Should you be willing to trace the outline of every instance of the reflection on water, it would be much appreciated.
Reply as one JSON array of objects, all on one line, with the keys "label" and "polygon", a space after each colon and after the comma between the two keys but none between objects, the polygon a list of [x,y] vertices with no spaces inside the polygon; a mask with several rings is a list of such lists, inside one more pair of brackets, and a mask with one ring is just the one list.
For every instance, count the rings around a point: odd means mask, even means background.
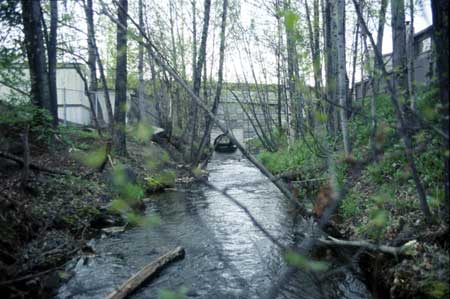
[{"label": "reflection on water", "polygon": [[[82,257],[72,265],[75,276],[59,289],[57,298],[102,298],[130,276],[160,255],[178,246],[183,246],[186,251],[185,259],[173,264],[163,271],[159,277],[133,294],[132,298],[158,298],[159,289],[177,290],[184,286],[188,289],[187,296],[194,298],[264,298],[281,276],[285,278],[275,292],[277,298],[368,298],[369,294],[363,284],[349,271],[330,272],[325,280],[300,270],[292,271],[287,275],[281,275],[289,270],[284,265],[278,249],[265,238],[251,222],[243,211],[229,201],[221,194],[199,185],[193,185],[187,189],[155,195],[148,205],[148,214],[158,213],[161,219],[160,225],[152,227],[139,227],[109,238],[93,241],[97,255],[93,257]],[[287,245],[291,245],[298,241],[300,234],[295,233],[311,229],[311,225],[295,223],[289,213],[289,209],[280,192],[247,161],[236,153],[231,155],[217,154],[208,166],[210,172],[209,181],[219,188],[226,188],[232,196],[245,205],[259,222],[271,233]],[[332,268],[341,267],[337,262]]]}]

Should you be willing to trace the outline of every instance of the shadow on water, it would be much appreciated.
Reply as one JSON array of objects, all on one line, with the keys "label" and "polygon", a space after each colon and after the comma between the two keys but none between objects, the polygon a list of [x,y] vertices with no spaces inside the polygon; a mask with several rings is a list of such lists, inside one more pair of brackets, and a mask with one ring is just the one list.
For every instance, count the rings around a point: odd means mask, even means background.
[{"label": "shadow on water", "polygon": [[[331,260],[332,266],[328,273],[320,274],[327,279],[321,279],[299,269],[291,271],[284,264],[279,249],[267,240],[257,228],[253,226],[245,213],[219,193],[200,185],[195,184],[187,188],[155,195],[148,204],[147,211],[149,215],[157,213],[161,220],[160,225],[149,227],[140,227],[106,238],[92,241],[96,256],[85,256],[72,262],[71,268],[74,273],[73,277],[59,289],[57,298],[102,298],[145,265],[167,251],[181,245],[187,250],[185,259],[173,264],[162,272],[160,276],[137,291],[131,298],[158,298],[158,292],[163,289],[175,291],[183,287],[188,289],[187,298],[264,298],[283,273],[290,271],[275,292],[277,298],[369,298],[370,295],[362,282],[349,270],[330,272],[342,265],[336,260]],[[216,154],[208,167],[210,172],[209,182],[220,188],[227,188],[230,194],[246,206],[254,216],[268,231],[288,245],[292,245],[301,240],[300,233],[312,228],[310,223],[296,223],[289,211],[291,207],[283,200],[282,195],[262,174],[238,153],[230,154]]]}]

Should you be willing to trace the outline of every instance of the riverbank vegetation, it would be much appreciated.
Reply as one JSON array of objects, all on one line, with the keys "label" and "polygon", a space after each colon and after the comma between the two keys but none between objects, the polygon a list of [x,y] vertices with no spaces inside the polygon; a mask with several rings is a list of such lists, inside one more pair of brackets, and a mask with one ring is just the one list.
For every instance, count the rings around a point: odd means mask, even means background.
[{"label": "riverbank vegetation", "polygon": [[[297,192],[298,198],[316,212],[324,212],[315,208],[324,200],[332,201],[332,197],[322,198],[323,192],[327,186],[331,171],[335,171],[338,186],[346,188],[345,193],[340,200],[337,210],[331,221],[337,237],[358,240],[369,240],[375,244],[387,244],[398,245],[413,240],[419,240],[413,259],[383,259],[376,255],[371,258],[372,262],[378,265],[372,267],[372,285],[379,288],[378,292],[387,292],[394,297],[407,297],[411,296],[435,298],[444,298],[448,293],[447,277],[449,273],[447,212],[444,185],[445,181],[443,161],[448,153],[442,150],[441,137],[429,129],[417,130],[412,134],[416,156],[417,170],[422,178],[427,195],[427,199],[433,218],[424,220],[419,203],[417,193],[406,158],[403,153],[404,146],[395,130],[395,120],[387,95],[379,95],[376,100],[377,104],[377,115],[381,120],[376,137],[376,153],[372,152],[370,141],[370,124],[366,120],[370,112],[368,98],[360,102],[367,105],[356,106],[358,113],[349,120],[349,127],[354,137],[352,152],[352,156],[341,156],[337,151],[335,170],[329,170],[329,155],[323,149],[330,150],[331,141],[325,141],[321,138],[301,140],[290,146],[285,141],[277,152],[266,151],[260,147],[259,159],[275,174],[281,176],[288,173],[287,180]],[[439,120],[436,99],[438,90],[434,84],[417,93],[419,106],[417,112],[426,115],[427,121],[439,126]],[[333,144],[337,149],[341,146],[338,141]]]},{"label": "riverbank vegetation", "polygon": [[[449,198],[448,2],[444,1],[366,0],[275,0],[262,2],[230,0],[157,1],[149,0],[90,0],[68,1],[42,0],[5,0],[0,3],[0,286],[11,297],[49,297],[57,286],[52,278],[67,279],[67,273],[57,272],[74,253],[90,250],[85,242],[106,226],[115,226],[102,233],[122,230],[129,226],[159,223],[157,215],[144,216],[146,195],[174,188],[180,182],[198,181],[222,194],[241,209],[267,241],[284,253],[287,266],[319,273],[326,268],[322,262],[310,261],[308,256],[314,247],[350,248],[348,268],[359,263],[375,298],[447,298],[449,292],[448,225],[450,205]],[[312,220],[325,237],[306,237],[298,247],[288,248],[264,229],[239,200],[207,182],[205,169],[221,134],[230,140],[229,150],[238,149],[295,207],[295,214]],[[161,297],[185,296],[163,291]]]}]

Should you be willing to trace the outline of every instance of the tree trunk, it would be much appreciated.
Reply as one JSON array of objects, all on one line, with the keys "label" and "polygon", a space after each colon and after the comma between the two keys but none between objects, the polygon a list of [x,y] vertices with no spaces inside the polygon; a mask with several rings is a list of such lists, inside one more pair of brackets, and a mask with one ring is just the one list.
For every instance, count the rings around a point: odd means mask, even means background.
[{"label": "tree trunk", "polygon": [[[186,148],[186,155],[185,159],[189,161],[192,157],[193,144],[196,137],[196,123],[197,119],[198,109],[193,100],[191,100],[191,105],[188,110],[189,114],[188,115],[188,122],[183,135],[184,136],[186,131],[192,130],[190,135],[188,132],[188,141],[191,148]],[[196,4],[197,0],[192,0],[192,83],[194,88],[197,69],[197,11]]]},{"label": "tree trunk", "polygon": [[48,67],[49,86],[50,96],[50,103],[52,118],[53,116],[52,123],[55,129],[58,125],[58,107],[56,78],[57,58],[57,33],[58,11],[58,0],[50,0],[50,28],[49,37],[47,45]]},{"label": "tree trunk", "polygon": [[[216,91],[211,112],[216,115],[218,108],[220,100],[222,90],[223,74],[223,68],[225,56],[225,46],[226,28],[226,24],[228,4],[228,0],[223,0],[222,11],[221,27],[220,38],[219,59],[218,80],[217,84]],[[204,148],[206,145],[210,135],[213,123],[213,121],[207,114],[205,129],[199,148],[194,166],[196,166],[201,158]]]},{"label": "tree trunk", "polygon": [[[436,59],[437,63],[438,74],[440,95],[442,116],[442,127],[444,132],[449,133],[449,121],[448,117],[449,113],[449,60],[449,2],[446,0],[432,0],[431,2],[433,17],[434,32],[433,37],[435,45],[437,57]],[[444,175],[445,197],[447,216],[448,218],[448,210],[450,207],[449,184],[449,160],[448,155],[445,159]],[[448,151],[448,143],[444,139],[443,144],[444,151]]]},{"label": "tree trunk", "polygon": [[304,0],[309,36],[309,42],[311,54],[311,58],[313,66],[314,80],[314,90],[316,98],[319,99],[321,98],[321,66],[319,42],[318,15],[318,0],[314,0],[314,12],[313,21],[311,21],[310,10],[308,3],[308,0]]},{"label": "tree trunk", "polygon": [[319,92],[318,99],[322,98],[322,92],[323,94],[322,87],[323,86],[322,79],[322,65],[321,61],[320,42],[320,35],[319,14],[320,16],[319,7],[319,0],[313,0],[313,26],[314,42],[315,56],[313,60],[314,74],[317,82],[318,94]]},{"label": "tree trunk", "polygon": [[[375,58],[374,64],[374,68],[372,71],[372,85],[371,108],[371,130],[370,141],[372,152],[376,152],[376,140],[375,140],[377,128],[376,102],[376,98],[379,91],[380,73],[378,70],[382,66],[378,66],[378,62]],[[388,2],[388,0],[381,0],[380,7],[377,32],[377,39],[376,43],[377,49],[382,49],[383,43],[384,29],[386,18],[386,13]],[[367,51],[366,39],[365,38],[364,43]],[[375,48],[374,50],[374,57],[376,57]]]},{"label": "tree trunk", "polygon": [[[206,59],[206,45],[207,41],[209,24],[210,14],[211,0],[204,0],[204,12],[202,33],[200,46],[197,60],[194,72],[193,79],[193,91],[198,97],[200,93],[202,69]],[[192,124],[192,130],[190,144],[190,148],[191,152],[189,161],[192,161],[194,157],[195,147],[195,143],[197,138],[198,122],[197,107],[195,104],[194,114]]]},{"label": "tree trunk", "polygon": [[88,44],[88,66],[90,71],[89,82],[89,91],[94,93],[97,89],[98,85],[97,81],[96,64],[96,56],[95,45],[94,38],[95,40],[94,22],[92,10],[92,0],[86,0],[88,5],[84,5],[85,15],[87,22]]},{"label": "tree trunk", "polygon": [[347,88],[346,73],[345,40],[345,0],[338,0],[337,3],[336,25],[337,29],[337,59],[339,67],[338,78],[338,90],[340,109],[340,117],[341,127],[343,138],[344,151],[347,156],[350,152],[350,148],[348,132],[347,115],[346,111],[347,103]]},{"label": "tree trunk", "polygon": [[[287,49],[288,78],[290,110],[294,115],[295,123],[295,135],[298,136],[303,133],[303,104],[301,100],[298,85],[298,77],[299,69],[298,60],[296,46],[295,34],[296,30],[295,28],[296,24],[285,24]],[[284,5],[285,11],[290,11],[291,7],[290,0],[285,0]],[[292,144],[292,130],[288,130],[290,131],[289,137]],[[292,124],[288,124],[288,126],[292,126]],[[290,121],[292,122],[292,118]]]},{"label": "tree trunk", "polygon": [[414,77],[415,77],[414,54],[414,0],[409,0],[409,6],[410,20],[409,25],[405,28],[407,29],[406,38],[407,48],[406,46],[407,66],[407,73],[408,87],[410,103],[411,110],[415,112],[416,110],[415,86]]},{"label": "tree trunk", "polygon": [[90,106],[92,117],[92,119],[94,123],[94,125],[98,132],[99,136],[103,137],[103,136],[100,125],[98,121],[98,119],[95,104],[96,106],[95,98],[95,94],[90,92],[89,87],[88,81],[85,75],[82,71],[80,67],[77,65],[75,65],[75,69],[82,80],[83,82],[85,93],[87,95]]},{"label": "tree trunk", "polygon": [[[176,24],[174,14],[175,16],[177,8],[175,0],[170,0],[170,30],[172,47],[171,48],[172,64],[177,70],[179,66],[178,63],[178,56],[177,45],[175,35]],[[177,125],[179,113],[181,102],[179,85],[175,84],[174,89],[174,95],[171,99],[171,113],[172,115],[170,119],[170,132],[169,137],[173,129]],[[179,54],[182,55],[182,53]]]},{"label": "tree trunk", "polygon": [[[276,17],[277,25],[277,43],[276,50],[277,72],[277,118],[278,132],[281,138],[283,132],[282,119],[282,106],[283,92],[282,88],[284,87],[282,84],[282,29],[281,18],[277,13]],[[275,7],[277,11],[280,9],[280,0],[276,0]]]},{"label": "tree trunk", "polygon": [[93,111],[94,124],[98,127],[99,134],[101,131],[99,121],[99,119],[102,119],[102,112],[99,116],[96,111],[100,105],[95,101],[96,93],[98,87],[97,76],[96,59],[96,55],[94,39],[95,32],[94,31],[94,22],[93,18],[92,9],[86,8],[88,7],[92,8],[92,0],[87,0],[88,4],[86,5],[83,1],[83,6],[85,11],[85,15],[87,24],[88,50],[88,57],[89,77],[88,96],[90,100]]},{"label": "tree trunk", "polygon": [[118,5],[118,20],[119,24],[117,26],[117,52],[116,71],[115,94],[114,132],[113,141],[113,147],[117,154],[124,156],[126,153],[126,113],[127,91],[127,22],[128,0],[119,0]]},{"label": "tree trunk", "polygon": [[393,50],[392,63],[394,79],[394,84],[393,89],[397,92],[397,96],[403,105],[408,103],[408,90],[406,50],[406,37],[405,14],[404,0],[391,0],[391,24],[392,30]]},{"label": "tree trunk", "polygon": [[[138,53],[138,78],[139,82],[138,89],[138,104],[139,114],[138,112],[139,121],[144,121],[145,114],[144,97],[144,87],[145,89],[144,82],[144,49],[143,45],[139,44]],[[139,26],[143,28],[144,27],[143,10],[143,0],[139,0],[138,4],[139,16]]]},{"label": "tree trunk", "polygon": [[[354,100],[355,102],[357,93],[356,94],[355,85],[356,65],[358,54],[358,46],[360,31],[358,22],[356,22],[355,36],[353,48],[352,46],[352,55],[353,61],[352,59],[351,79],[351,89],[350,87],[351,92],[350,97],[353,102]],[[361,83],[363,83],[363,78],[361,78]],[[350,105],[347,106],[350,107]],[[350,115],[347,116],[350,117]]]},{"label": "tree trunk", "polygon": [[96,43],[94,24],[92,0],[85,0],[88,2],[83,1],[83,6],[87,22],[88,34],[88,62],[90,69],[90,91],[94,93],[97,89],[96,68],[96,63],[97,63],[104,93],[106,109],[107,110],[108,118],[109,129],[112,137],[114,124],[113,117],[113,113],[108,86],[104,70],[103,65]]},{"label": "tree trunk", "polygon": [[336,96],[337,84],[337,70],[335,57],[337,54],[335,34],[336,27],[334,23],[334,15],[335,5],[334,1],[326,0],[323,4],[323,19],[325,23],[324,25],[325,53],[326,81],[326,94],[328,110],[328,118],[327,125],[329,133],[336,135],[338,127],[337,124],[336,106],[337,102]]},{"label": "tree trunk", "polygon": [[51,114],[50,91],[46,63],[44,43],[41,21],[41,14],[40,1],[21,0],[22,6],[22,16],[24,29],[25,43],[30,73],[31,86],[31,90],[30,94],[32,103],[41,108],[46,108]]}]

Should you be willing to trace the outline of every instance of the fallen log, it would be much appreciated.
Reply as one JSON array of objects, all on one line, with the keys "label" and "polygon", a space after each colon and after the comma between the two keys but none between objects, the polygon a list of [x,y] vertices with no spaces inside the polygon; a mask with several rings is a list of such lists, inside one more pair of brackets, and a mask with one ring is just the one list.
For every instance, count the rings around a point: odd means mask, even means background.
[{"label": "fallen log", "polygon": [[106,298],[109,299],[122,299],[127,297],[131,293],[137,289],[143,282],[153,277],[157,274],[166,266],[170,263],[177,260],[184,258],[185,254],[185,250],[181,247],[177,247],[175,250],[171,251],[160,257],[155,261],[147,265],[138,272],[131,277],[119,287],[108,295]]},{"label": "fallen log", "polygon": [[401,246],[397,247],[390,246],[386,245],[376,245],[364,240],[351,241],[347,240],[343,240],[335,238],[328,236],[327,240],[323,238],[317,239],[320,243],[331,246],[338,246],[351,247],[364,248],[368,250],[381,252],[387,254],[397,256],[401,255],[406,256],[414,256],[416,253],[416,249],[417,241],[415,240],[410,241]]},{"label": "fallen log", "polygon": [[[29,168],[38,171],[46,172],[51,174],[66,175],[70,175],[70,173],[68,172],[52,169],[42,166],[32,163],[27,163],[29,164]],[[26,165],[25,164],[24,160],[21,158],[6,152],[0,151],[0,157],[11,160],[17,163],[22,166]]]}]

